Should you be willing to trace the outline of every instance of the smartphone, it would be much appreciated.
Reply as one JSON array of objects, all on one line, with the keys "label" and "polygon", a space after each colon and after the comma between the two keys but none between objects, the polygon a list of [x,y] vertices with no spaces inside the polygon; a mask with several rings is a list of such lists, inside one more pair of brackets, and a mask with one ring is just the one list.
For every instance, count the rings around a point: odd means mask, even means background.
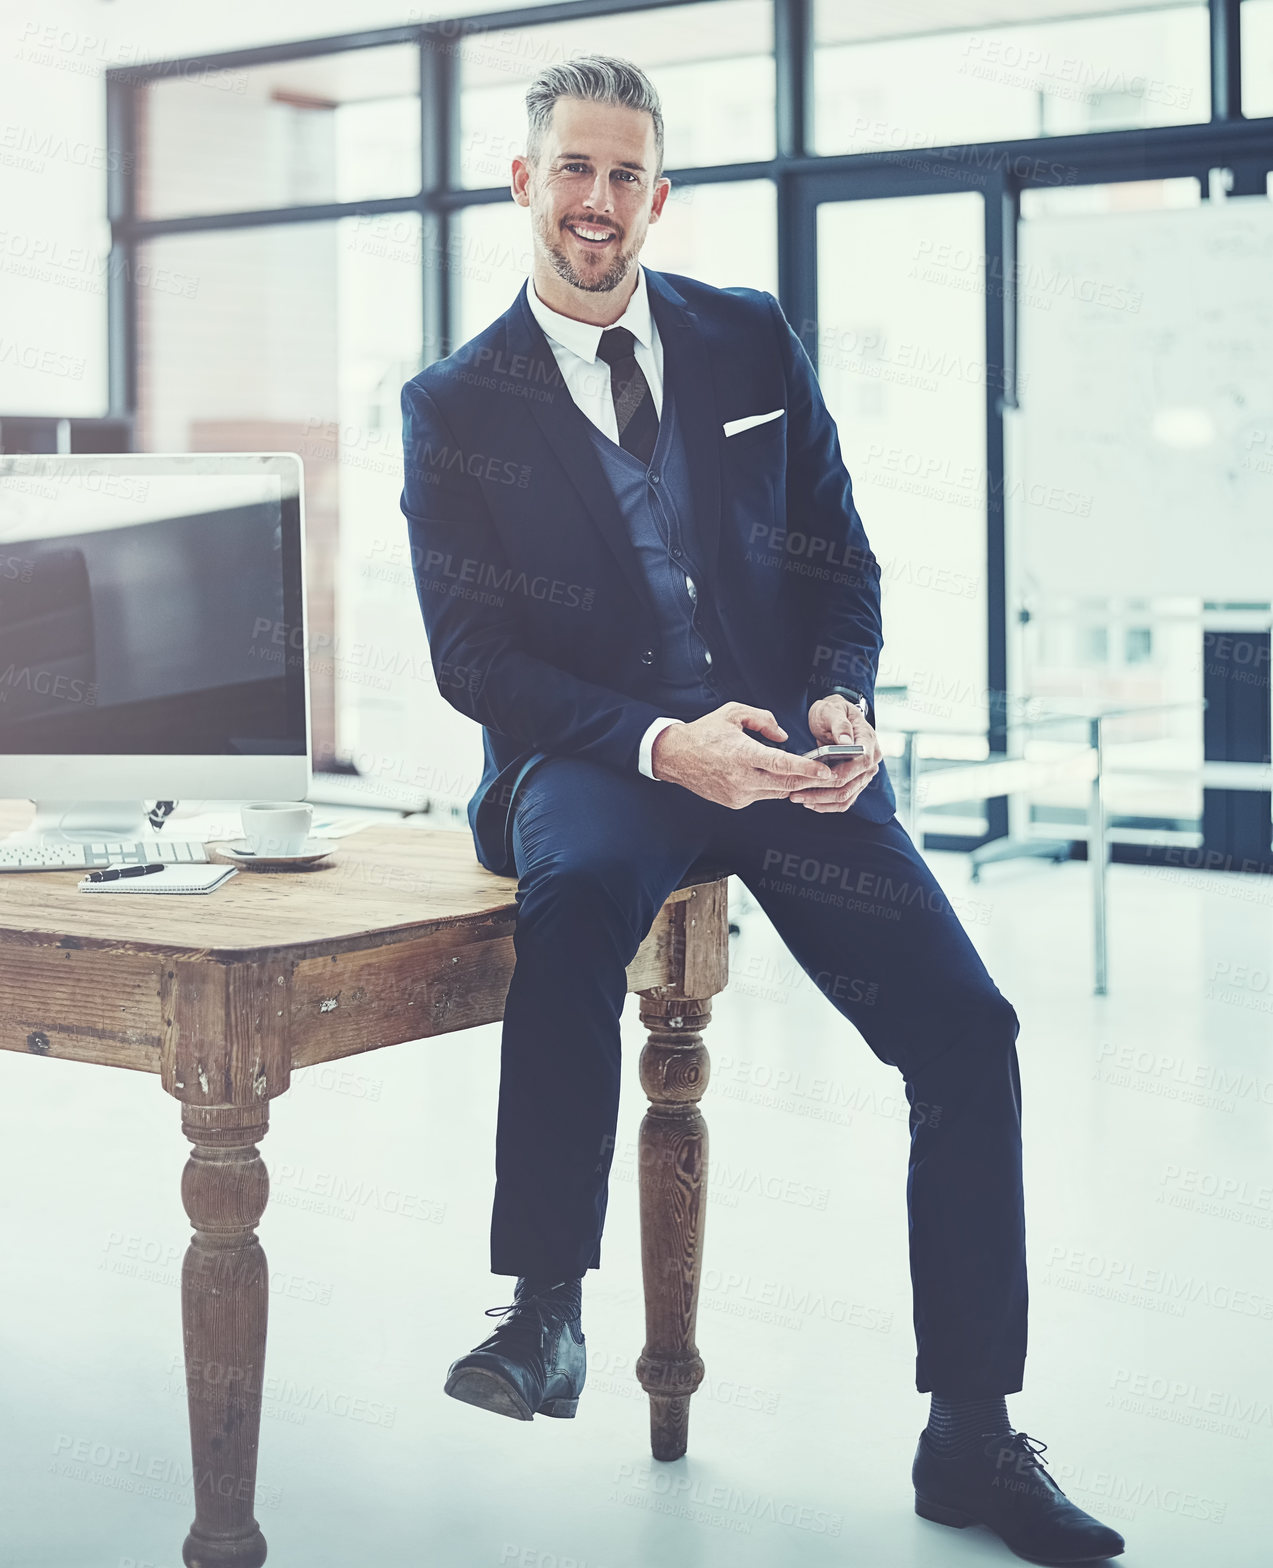
[{"label": "smartphone", "polygon": [[838,743],[834,744],[823,745],[802,754],[806,759],[831,761],[864,754],[866,748],[859,744],[848,744]]}]

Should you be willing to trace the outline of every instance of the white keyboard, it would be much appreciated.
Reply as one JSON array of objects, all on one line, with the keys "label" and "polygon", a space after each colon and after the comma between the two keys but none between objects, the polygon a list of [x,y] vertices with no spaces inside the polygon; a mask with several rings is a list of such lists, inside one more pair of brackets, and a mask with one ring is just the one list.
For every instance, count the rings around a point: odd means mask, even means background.
[{"label": "white keyboard", "polygon": [[145,864],[155,862],[179,864],[208,863],[204,842],[161,838],[144,840],[99,840],[80,843],[49,843],[40,839],[0,838],[0,872],[23,872],[41,870],[91,870],[111,864]]}]

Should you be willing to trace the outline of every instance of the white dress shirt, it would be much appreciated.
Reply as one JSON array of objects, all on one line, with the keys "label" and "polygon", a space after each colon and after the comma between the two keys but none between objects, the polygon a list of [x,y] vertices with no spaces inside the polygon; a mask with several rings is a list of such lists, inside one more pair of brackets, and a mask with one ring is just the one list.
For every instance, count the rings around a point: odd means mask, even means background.
[{"label": "white dress shirt", "polygon": [[[527,303],[547,338],[566,385],[578,407],[612,442],[619,443],[609,363],[596,357],[603,327],[568,317],[546,305],[537,295],[532,278],[528,280]],[[650,307],[644,266],[637,265],[637,283],[623,315],[611,326],[623,326],[634,334],[634,356],[649,386],[657,412],[661,417],[663,397],[663,353],[661,340]],[[655,739],[668,725],[685,721],[661,716],[649,726],[640,743],[638,763],[640,772],[653,779],[652,754]],[[692,598],[697,598],[697,587],[687,574],[687,588]]]}]

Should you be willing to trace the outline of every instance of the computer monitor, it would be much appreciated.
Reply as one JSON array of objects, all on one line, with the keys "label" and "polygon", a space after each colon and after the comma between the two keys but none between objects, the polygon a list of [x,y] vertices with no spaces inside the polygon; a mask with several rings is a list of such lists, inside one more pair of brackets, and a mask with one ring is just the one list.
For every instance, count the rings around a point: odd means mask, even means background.
[{"label": "computer monitor", "polygon": [[144,809],[146,800],[305,800],[311,787],[301,462],[294,454],[0,456],[0,798],[32,798],[36,819],[23,835],[73,839],[154,837]]}]

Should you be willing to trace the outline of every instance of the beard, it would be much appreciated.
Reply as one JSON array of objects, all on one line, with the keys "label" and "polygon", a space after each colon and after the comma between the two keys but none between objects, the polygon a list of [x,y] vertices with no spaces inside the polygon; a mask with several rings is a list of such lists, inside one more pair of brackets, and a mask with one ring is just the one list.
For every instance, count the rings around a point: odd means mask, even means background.
[{"label": "beard", "polygon": [[628,274],[637,258],[639,246],[627,251],[618,248],[608,267],[601,273],[579,271],[567,254],[551,217],[546,217],[539,225],[539,238],[555,270],[567,283],[581,290],[591,292],[609,292],[618,287]]}]

